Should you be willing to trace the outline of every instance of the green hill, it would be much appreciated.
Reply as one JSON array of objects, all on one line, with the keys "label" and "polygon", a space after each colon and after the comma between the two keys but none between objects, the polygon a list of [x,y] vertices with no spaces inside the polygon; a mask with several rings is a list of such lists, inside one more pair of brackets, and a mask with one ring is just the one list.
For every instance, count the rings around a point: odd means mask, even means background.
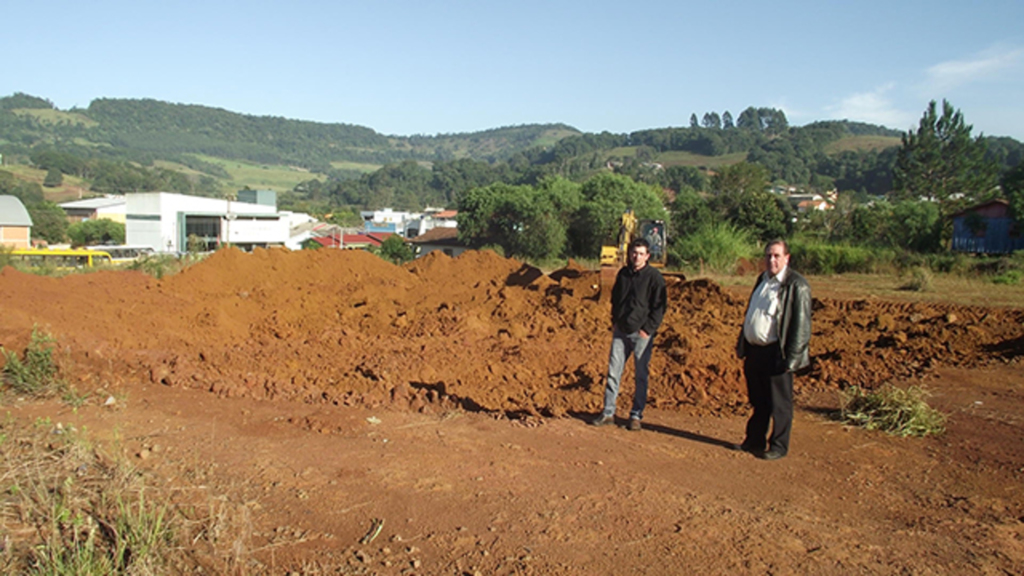
[{"label": "green hill", "polygon": [[[717,168],[745,161],[766,166],[774,181],[820,189],[857,190],[872,194],[886,193],[891,186],[892,169],[902,133],[882,126],[846,121],[823,121],[792,128],[781,110],[749,107],[730,122],[643,130],[627,134],[584,133],[564,124],[508,126],[473,133],[402,136],[380,134],[369,127],[247,115],[211,107],[143,99],[96,99],[85,109],[58,110],[48,99],[19,93],[0,99],[0,150],[6,163],[30,166],[39,170],[58,170],[90,193],[165,190],[217,196],[243,187],[270,188],[286,194],[284,202],[307,207],[367,206],[388,205],[411,208],[427,204],[453,205],[465,190],[498,182],[532,184],[549,175],[581,180],[610,169],[665,188],[700,187]],[[1021,143],[1009,138],[988,138],[990,155],[1007,168],[1019,163],[1024,153]],[[14,178],[26,181],[25,171],[13,171]],[[42,190],[51,197],[57,190]]]}]

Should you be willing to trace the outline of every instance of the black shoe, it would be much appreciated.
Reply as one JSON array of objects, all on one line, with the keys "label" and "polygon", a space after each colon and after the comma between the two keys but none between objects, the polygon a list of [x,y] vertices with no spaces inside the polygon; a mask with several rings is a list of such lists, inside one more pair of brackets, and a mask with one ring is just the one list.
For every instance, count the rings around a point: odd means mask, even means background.
[{"label": "black shoe", "polygon": [[786,453],[773,449],[765,452],[761,455],[761,459],[766,460],[777,460],[782,458],[786,456]]},{"label": "black shoe", "polygon": [[642,430],[641,420],[637,418],[630,418],[629,422],[627,426],[627,430],[632,431],[638,431]]},{"label": "black shoe", "polygon": [[601,415],[596,418],[590,421],[591,426],[599,427],[609,425],[614,423],[614,417],[610,415],[606,416],[605,415]]},{"label": "black shoe", "polygon": [[731,450],[737,451],[744,452],[752,454],[756,454],[757,451],[747,445],[741,443],[739,444],[732,444],[729,446]]}]

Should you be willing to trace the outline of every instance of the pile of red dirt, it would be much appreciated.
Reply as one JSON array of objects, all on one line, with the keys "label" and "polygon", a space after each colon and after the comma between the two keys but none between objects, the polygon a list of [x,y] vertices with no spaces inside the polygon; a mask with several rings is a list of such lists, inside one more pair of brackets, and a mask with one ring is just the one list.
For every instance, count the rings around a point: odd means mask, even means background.
[{"label": "pile of red dirt", "polygon": [[[134,271],[108,271],[57,279],[24,274],[8,268],[0,272],[0,343],[9,350],[23,350],[34,327],[53,335],[59,344],[58,353],[80,388],[124,386],[143,379],[168,385],[208,389],[220,395],[433,409],[452,405],[513,415],[561,415],[596,411],[601,402],[610,336],[608,303],[601,299],[600,274],[571,264],[551,274],[490,252],[468,252],[455,259],[435,253],[400,268],[362,251],[308,251],[258,250],[250,255],[231,249],[218,252],[179,274],[159,281]],[[798,390],[860,385],[871,388],[892,379],[917,375],[942,365],[973,366],[1024,354],[1024,311],[959,306],[818,299],[814,301],[812,364],[797,380]],[[669,310],[654,343],[650,405],[707,412],[731,411],[746,403],[740,363],[733,352],[746,303],[707,280],[683,282],[669,278]],[[632,376],[627,367],[625,394]]]}]

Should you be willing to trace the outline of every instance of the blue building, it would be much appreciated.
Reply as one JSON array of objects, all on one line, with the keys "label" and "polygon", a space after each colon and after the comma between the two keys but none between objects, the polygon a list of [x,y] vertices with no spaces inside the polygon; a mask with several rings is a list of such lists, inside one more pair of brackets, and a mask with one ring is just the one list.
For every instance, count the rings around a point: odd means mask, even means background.
[{"label": "blue building", "polygon": [[1024,230],[1010,215],[1009,204],[1004,200],[992,200],[953,215],[953,228],[952,251],[980,254],[1006,254],[1018,250],[1024,250]]}]

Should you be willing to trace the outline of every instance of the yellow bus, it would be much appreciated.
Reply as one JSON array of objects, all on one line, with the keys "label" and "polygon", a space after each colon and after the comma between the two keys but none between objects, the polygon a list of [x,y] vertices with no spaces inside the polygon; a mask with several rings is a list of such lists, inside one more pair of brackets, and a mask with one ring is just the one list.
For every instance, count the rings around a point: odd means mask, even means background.
[{"label": "yellow bus", "polygon": [[111,258],[115,264],[120,264],[129,263],[151,256],[155,253],[154,248],[147,246],[113,245],[98,245],[94,246],[87,246],[86,249],[92,251],[99,251],[107,253]]},{"label": "yellow bus", "polygon": [[90,267],[101,265],[112,265],[113,261],[109,253],[100,250],[80,249],[15,249],[9,253],[12,261],[21,263],[30,267],[40,267],[60,269],[70,269]]}]

